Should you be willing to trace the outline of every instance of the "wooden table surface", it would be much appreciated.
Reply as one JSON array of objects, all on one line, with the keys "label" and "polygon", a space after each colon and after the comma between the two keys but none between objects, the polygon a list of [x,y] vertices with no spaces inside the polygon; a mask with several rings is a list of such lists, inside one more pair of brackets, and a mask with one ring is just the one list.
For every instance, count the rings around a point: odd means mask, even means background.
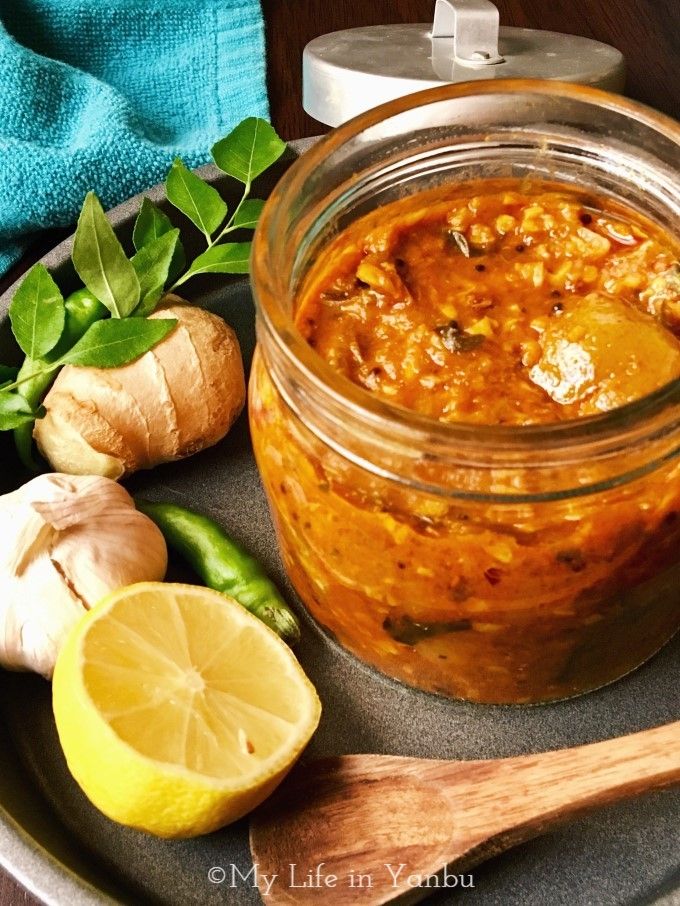
[{"label": "wooden table surface", "polygon": [[[680,0],[549,0],[495,0],[501,16],[501,24],[578,34],[613,45],[623,53],[627,63],[627,94],[672,116],[680,118]],[[383,23],[432,21],[433,0],[375,0],[359,4],[351,0],[296,0],[292,4],[278,0],[261,0],[267,28],[269,87],[272,122],[286,139],[317,134],[325,129],[304,113],[301,106],[301,56],[304,45],[315,36],[340,29]],[[72,230],[53,230],[40,237],[23,260],[0,281],[0,293],[36,260]],[[38,902],[6,875],[0,871],[0,906],[32,906]]]}]

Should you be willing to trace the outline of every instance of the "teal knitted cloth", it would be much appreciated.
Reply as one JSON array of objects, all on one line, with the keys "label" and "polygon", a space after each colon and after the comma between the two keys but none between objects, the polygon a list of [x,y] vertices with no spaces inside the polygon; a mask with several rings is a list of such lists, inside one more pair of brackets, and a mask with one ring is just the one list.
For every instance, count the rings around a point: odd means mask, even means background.
[{"label": "teal knitted cloth", "polygon": [[264,30],[259,0],[0,0],[0,275],[20,256],[30,235],[43,227],[73,224],[87,190],[94,189],[108,208],[163,179],[175,155],[192,167],[207,162],[211,145],[245,116],[268,116],[265,76]]}]

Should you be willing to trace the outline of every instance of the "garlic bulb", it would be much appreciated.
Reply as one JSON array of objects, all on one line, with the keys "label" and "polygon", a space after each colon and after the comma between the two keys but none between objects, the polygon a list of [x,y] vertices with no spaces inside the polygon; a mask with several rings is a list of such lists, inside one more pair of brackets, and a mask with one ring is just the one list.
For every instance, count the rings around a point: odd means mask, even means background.
[{"label": "garlic bulb", "polygon": [[167,551],[163,536],[152,521],[136,510],[133,500],[123,487],[109,479],[96,476],[74,476],[55,473],[39,476],[13,492],[0,497],[0,664],[8,668],[33,670],[50,678],[59,649],[69,630],[81,615],[110,591],[139,581],[162,580],[167,566]]}]

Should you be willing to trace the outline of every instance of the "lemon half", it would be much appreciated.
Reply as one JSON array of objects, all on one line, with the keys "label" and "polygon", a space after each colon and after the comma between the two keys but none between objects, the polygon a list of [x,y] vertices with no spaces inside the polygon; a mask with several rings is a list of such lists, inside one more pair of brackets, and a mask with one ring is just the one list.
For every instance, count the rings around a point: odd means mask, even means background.
[{"label": "lemon half", "polygon": [[289,771],[318,725],[321,709],[316,693],[290,649],[267,627],[231,599],[205,588],[161,583],[139,583],[110,594],[78,622],[58,656],[53,683],[53,705],[57,728],[69,769],[91,802],[112,820],[164,837],[186,837],[210,832],[246,814],[266,798]]}]

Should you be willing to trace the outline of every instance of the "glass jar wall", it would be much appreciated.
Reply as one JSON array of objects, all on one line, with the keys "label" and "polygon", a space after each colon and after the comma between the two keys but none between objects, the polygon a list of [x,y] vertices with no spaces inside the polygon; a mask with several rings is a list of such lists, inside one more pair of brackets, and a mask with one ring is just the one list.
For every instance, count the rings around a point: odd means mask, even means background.
[{"label": "glass jar wall", "polygon": [[313,617],[362,660],[413,686],[475,701],[521,703],[547,701],[578,694],[618,678],[652,655],[680,624],[680,387],[677,381],[643,399],[603,415],[553,425],[502,427],[440,423],[376,398],[333,371],[304,340],[293,322],[301,284],[321,249],[338,230],[379,205],[432,186],[490,178],[535,178],[577,185],[627,204],[673,235],[680,233],[679,129],[676,124],[626,100],[581,87],[515,80],[454,86],[395,101],[336,130],[291,168],[271,197],[256,236],[253,265],[259,347],[251,376],[250,411],[254,446],[289,576]]}]

